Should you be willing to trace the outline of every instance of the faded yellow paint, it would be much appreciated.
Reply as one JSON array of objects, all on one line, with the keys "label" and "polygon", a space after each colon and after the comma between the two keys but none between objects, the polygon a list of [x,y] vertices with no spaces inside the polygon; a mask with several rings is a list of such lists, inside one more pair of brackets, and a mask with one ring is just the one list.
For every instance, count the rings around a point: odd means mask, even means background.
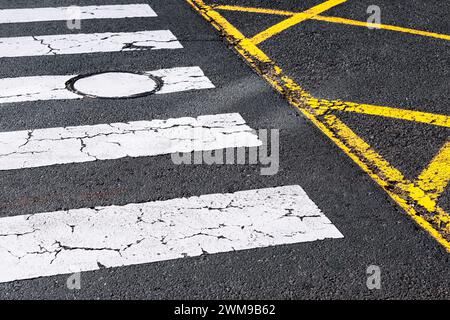
[{"label": "faded yellow paint", "polygon": [[328,0],[303,12],[294,14],[294,15],[287,19],[270,27],[267,29],[259,33],[250,39],[254,44],[258,44],[279,33],[303,21],[310,19],[315,16],[332,8],[347,1],[348,0]]},{"label": "faded yellow paint", "polygon": [[[428,214],[427,216],[427,220],[428,220],[434,225],[439,226],[440,229],[442,234],[447,236],[447,240],[448,239],[448,235],[450,235],[450,215],[441,208],[442,207],[436,206],[436,211]],[[448,250],[446,250],[450,252],[450,251],[447,247]]]},{"label": "faded yellow paint", "polygon": [[204,4],[203,0],[186,0],[217,28],[245,59],[253,69],[260,74],[294,106],[313,123],[338,146],[375,181],[386,191],[388,195],[400,205],[413,219],[445,248],[450,253],[450,216],[441,208],[436,205],[435,199],[416,184],[406,179],[401,172],[394,167],[336,116],[328,112],[335,103],[330,101],[316,99],[298,85],[294,80],[289,77],[265,54],[251,41],[247,41],[244,36],[212,7]]},{"label": "faded yellow paint", "polygon": [[[439,39],[446,40],[450,40],[450,35],[442,34],[426,31],[408,28],[385,24],[381,24],[369,23],[365,21],[361,21],[337,17],[317,15],[307,18],[309,19],[333,23],[349,25],[363,27],[372,27],[376,29],[380,29],[399,32],[406,33]],[[236,6],[225,5],[215,6],[216,9],[225,10],[246,12],[255,13],[278,15],[283,16],[293,16],[297,14],[304,14],[302,13],[294,12],[282,10],[259,8]]]},{"label": "faded yellow paint", "polygon": [[204,12],[201,12],[203,16],[213,24],[218,30],[222,30],[235,39],[235,45],[237,50],[242,53],[239,48],[243,46],[250,48],[249,54],[249,58],[252,57],[256,60],[251,60],[251,62],[259,61],[267,63],[271,61],[269,57],[263,52],[255,46],[249,46],[250,40],[243,35],[239,30],[232,25],[224,18],[217,12],[210,7],[204,4],[203,0],[187,0],[187,2],[194,6],[193,1],[204,8]]},{"label": "faded yellow paint", "polygon": [[420,175],[418,178],[417,183],[421,189],[428,193],[432,199],[436,201],[439,197],[445,190],[450,180],[450,141],[447,141],[435,157],[424,171]]},{"label": "faded yellow paint", "polygon": [[[369,175],[424,229],[430,233],[434,238],[450,252],[450,243],[448,239],[450,236],[450,216],[441,208],[437,206],[434,198],[433,198],[418,186],[405,178],[401,172],[394,167],[380,155],[368,144],[340,120],[335,115],[327,115],[323,117],[328,125],[322,130]],[[412,200],[428,211],[425,215],[421,213],[411,201]]]}]

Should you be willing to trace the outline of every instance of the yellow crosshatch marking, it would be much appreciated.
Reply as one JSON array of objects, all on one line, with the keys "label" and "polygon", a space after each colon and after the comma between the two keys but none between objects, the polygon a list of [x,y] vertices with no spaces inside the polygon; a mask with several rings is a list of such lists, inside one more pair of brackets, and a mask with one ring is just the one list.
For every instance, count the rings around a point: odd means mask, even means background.
[{"label": "yellow crosshatch marking", "polygon": [[444,144],[444,145],[439,152],[428,166],[420,175],[418,178],[418,184],[421,189],[427,192],[434,201],[437,201],[439,196],[443,193],[450,180],[450,140]]},{"label": "yellow crosshatch marking", "polygon": [[[316,98],[302,88],[291,78],[286,75],[281,68],[256,45],[298,23],[310,19],[368,27],[368,23],[341,18],[319,16],[318,14],[346,1],[327,1],[306,11],[299,13],[278,10],[219,5],[206,5],[203,0],[185,0],[196,10],[218,30],[219,30],[250,65],[257,72],[278,91],[284,95],[290,104],[294,106],[311,121],[382,187],[392,199],[406,211],[415,221],[441,244],[450,253],[450,215],[437,205],[437,201],[450,181],[450,142],[446,143],[435,157],[415,181],[410,181],[337,117],[331,113],[335,110],[386,117],[444,127],[450,127],[450,116],[444,115],[350,102],[332,101]],[[229,10],[283,15],[291,17],[249,39],[223,17],[217,10]],[[450,40],[450,36],[388,25],[376,25],[383,29],[402,32],[441,39]]]},{"label": "yellow crosshatch marking", "polygon": [[450,116],[425,112],[410,110],[389,107],[355,103],[351,102],[335,101],[330,101],[323,99],[315,99],[313,98],[308,100],[308,103],[318,109],[318,114],[323,114],[332,110],[378,116],[404,120],[443,127],[450,128]]},{"label": "yellow crosshatch marking", "polygon": [[294,14],[289,18],[269,28],[254,36],[251,40],[254,44],[258,44],[271,37],[301,22],[309,19],[321,13],[347,1],[348,0],[329,0],[305,11],[301,13]]},{"label": "yellow crosshatch marking", "polygon": [[329,16],[306,14],[306,12],[302,12],[298,13],[289,11],[258,8],[237,6],[223,5],[213,6],[217,10],[239,11],[244,12],[268,14],[284,16],[293,16],[298,15],[299,17],[304,17],[305,19],[298,21],[300,22],[309,19],[328,22],[331,23],[343,24],[364,27],[372,27],[376,29],[382,29],[386,30],[406,33],[445,40],[450,40],[450,35],[448,35],[431,32],[402,27],[384,24],[378,24],[338,17]]}]

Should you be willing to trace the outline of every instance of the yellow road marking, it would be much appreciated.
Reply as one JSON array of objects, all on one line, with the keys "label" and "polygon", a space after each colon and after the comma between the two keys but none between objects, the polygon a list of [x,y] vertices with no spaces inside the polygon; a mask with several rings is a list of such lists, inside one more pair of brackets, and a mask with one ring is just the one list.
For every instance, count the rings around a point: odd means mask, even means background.
[{"label": "yellow road marking", "polygon": [[[355,20],[337,17],[317,15],[307,18],[309,19],[334,23],[350,25],[364,27],[373,27],[377,29],[381,29],[417,35],[445,40],[450,40],[450,35],[448,35],[431,32],[408,28],[391,25],[384,24],[380,24],[368,23],[369,22]],[[293,16],[300,13],[282,10],[270,9],[248,7],[225,5],[221,5],[219,6],[215,6],[216,9],[225,10],[246,12],[268,14],[286,16]]]},{"label": "yellow road marking", "polygon": [[443,193],[450,180],[450,140],[444,145],[439,152],[424,171],[419,175],[417,182],[421,189],[425,191],[437,202],[438,197]]},{"label": "yellow road marking", "polygon": [[385,106],[381,106],[365,104],[361,104],[350,102],[334,101],[330,101],[322,99],[312,99],[308,102],[313,106],[322,110],[322,113],[326,113],[330,110],[337,110],[341,111],[385,117],[410,121],[432,125],[450,128],[450,116],[425,112],[394,108]]},{"label": "yellow road marking", "polygon": [[381,24],[377,24],[360,21],[342,18],[337,17],[321,16],[317,16],[312,19],[328,22],[357,26],[366,27],[374,27],[376,31],[376,29],[381,29],[417,35],[429,37],[446,40],[450,40],[450,35],[448,35],[419,30],[401,27],[391,25]]},{"label": "yellow road marking", "polygon": [[[210,6],[206,5],[203,0],[185,0],[192,6],[207,20],[218,30],[224,33],[229,41],[233,44],[235,49],[246,59],[246,61],[252,64],[261,63],[269,65],[273,64],[272,60],[261,50],[247,38],[236,28],[231,24],[222,16]],[[312,98],[310,94],[301,88],[292,80],[286,77],[285,78],[285,86],[288,90],[295,91],[305,99],[309,99]],[[261,74],[262,76],[276,88],[282,90],[277,87],[277,82],[272,81],[272,77],[283,77],[281,68],[274,65],[270,75]],[[200,11],[198,7],[204,8]]]},{"label": "yellow road marking", "polygon": [[[221,30],[223,25],[226,25],[227,27],[225,31],[235,40],[236,48],[239,53],[243,54],[244,52],[240,50],[241,45],[247,47],[250,40],[243,35],[238,29],[233,26],[224,18],[217,12],[213,10],[209,10],[207,15],[202,12],[200,12],[207,20],[211,22],[216,29]],[[260,61],[265,62],[270,62],[270,59],[259,49],[255,46],[251,46],[251,50],[249,53],[249,57],[253,57],[256,59],[250,61],[252,62]],[[195,7],[194,1],[199,4],[206,7],[202,0],[200,1],[194,0],[188,0],[186,1]]]},{"label": "yellow road marking", "polygon": [[[394,167],[380,155],[369,145],[334,115],[325,115],[325,120],[328,125],[327,132],[322,130],[346,153],[388,193],[421,227],[427,231],[442,245],[450,252],[450,215],[437,205],[435,199],[428,194],[416,184],[406,179],[401,172]],[[426,211],[420,209],[422,206]]]},{"label": "yellow road marking", "polygon": [[212,7],[215,9],[233,11],[237,11],[255,13],[259,13],[277,15],[292,16],[296,14],[295,12],[287,11],[283,10],[271,9],[262,8],[248,7],[229,5],[216,5]]},{"label": "yellow road marking", "polygon": [[383,188],[391,198],[395,200],[414,220],[443,246],[450,253],[450,216],[441,208],[435,205],[434,199],[416,184],[406,179],[401,172],[394,167],[380,155],[376,151],[333,114],[325,113],[322,107],[310,102],[315,101],[311,95],[300,87],[295,81],[284,74],[281,68],[276,65],[272,60],[251,41],[246,38],[211,6],[204,4],[203,0],[187,0],[199,13],[221,32],[250,65],[256,71],[278,91],[285,96],[289,103],[294,106],[310,120]]},{"label": "yellow road marking", "polygon": [[281,22],[270,27],[254,36],[251,40],[254,44],[258,44],[279,33],[301,22],[309,19],[317,15],[334,7],[347,1],[348,0],[328,0],[301,13],[297,13]]}]

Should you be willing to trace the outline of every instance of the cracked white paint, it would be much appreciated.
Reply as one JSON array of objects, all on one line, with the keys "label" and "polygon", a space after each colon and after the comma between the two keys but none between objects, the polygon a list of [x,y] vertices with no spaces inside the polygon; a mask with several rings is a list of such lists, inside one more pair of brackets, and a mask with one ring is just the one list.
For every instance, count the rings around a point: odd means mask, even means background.
[{"label": "cracked white paint", "polygon": [[76,272],[95,270],[105,267],[116,267],[224,252],[344,237],[338,230],[313,202],[299,185],[295,185],[238,192],[230,194],[215,194],[127,205],[79,209],[0,218],[0,282],[4,282]]},{"label": "cracked white paint", "polygon": [[163,87],[155,94],[162,94],[174,92],[193,90],[204,89],[211,89],[216,87],[213,84],[204,74],[200,67],[179,67],[181,68],[163,69],[155,71],[146,72],[152,75],[158,77],[162,79],[164,84]]},{"label": "cracked white paint", "polygon": [[0,170],[9,170],[101,160],[117,159],[125,157],[136,157],[151,156],[181,152],[201,151],[240,147],[259,147],[262,143],[240,115],[236,113],[230,114],[208,115],[193,118],[187,117],[164,120],[140,121],[124,123],[117,123],[29,130],[0,133]]},{"label": "cracked white paint", "polygon": [[108,19],[124,18],[147,17],[156,17],[157,15],[148,4],[127,4],[125,5],[111,5],[89,6],[55,7],[33,8],[7,9],[0,10],[0,24],[7,23],[20,23],[46,21],[62,21],[71,19],[74,11],[76,8],[78,15],[75,17],[80,20],[87,19]]},{"label": "cracked white paint", "polygon": [[[65,83],[77,75],[49,75],[47,76],[36,76],[26,77],[6,78],[0,79],[0,104],[31,101],[48,100],[73,99],[82,99],[84,96],[76,94],[66,89]],[[162,94],[192,90],[209,89],[215,87],[199,67],[184,67],[165,69],[145,72],[148,74],[162,78],[163,86],[156,94]]]},{"label": "cracked white paint", "polygon": [[153,31],[148,31],[113,33],[72,34],[58,35],[32,36],[0,38],[0,58],[9,57],[42,56],[49,55],[79,54],[88,53],[115,52],[154,49],[176,49],[183,48],[171,31],[167,30],[157,30]]}]

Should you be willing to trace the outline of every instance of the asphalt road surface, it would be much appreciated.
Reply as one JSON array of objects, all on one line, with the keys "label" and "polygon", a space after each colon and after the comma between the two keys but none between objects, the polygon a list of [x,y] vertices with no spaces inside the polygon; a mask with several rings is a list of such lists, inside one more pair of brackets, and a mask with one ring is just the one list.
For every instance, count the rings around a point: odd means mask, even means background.
[{"label": "asphalt road surface", "polygon": [[[0,1],[0,299],[448,299],[450,290],[449,227],[450,194],[447,184],[450,179],[449,115],[449,4],[444,1],[377,1],[381,19],[378,28],[367,28],[368,8],[374,1],[208,1],[154,0],[48,1]],[[212,155],[210,151],[238,148],[247,152],[247,158],[241,164],[200,162],[179,164],[175,155]],[[259,161],[249,160],[256,150],[260,151]]]}]

